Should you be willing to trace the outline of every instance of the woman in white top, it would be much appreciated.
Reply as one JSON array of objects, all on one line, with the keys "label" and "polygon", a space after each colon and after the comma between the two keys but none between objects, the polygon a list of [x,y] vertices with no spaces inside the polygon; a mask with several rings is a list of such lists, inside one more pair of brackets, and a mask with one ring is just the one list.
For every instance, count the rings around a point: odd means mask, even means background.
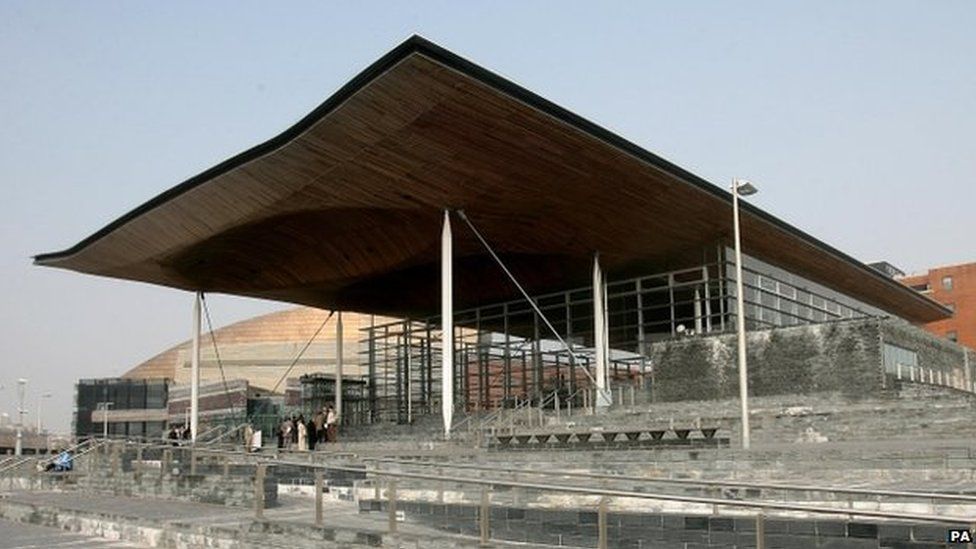
[{"label": "woman in white top", "polygon": [[307,428],[305,424],[304,420],[301,416],[297,422],[298,438],[298,450],[303,451],[307,450]]}]

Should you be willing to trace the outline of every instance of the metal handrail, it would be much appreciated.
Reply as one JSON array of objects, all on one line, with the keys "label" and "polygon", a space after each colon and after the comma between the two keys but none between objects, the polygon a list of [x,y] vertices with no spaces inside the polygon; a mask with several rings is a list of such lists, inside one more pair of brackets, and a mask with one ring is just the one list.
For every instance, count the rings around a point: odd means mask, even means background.
[{"label": "metal handrail", "polygon": [[798,484],[770,483],[761,483],[734,481],[653,478],[625,475],[615,475],[595,473],[585,473],[561,470],[546,470],[520,469],[516,472],[509,469],[466,464],[441,463],[429,461],[397,460],[386,458],[375,458],[363,457],[362,461],[394,464],[399,465],[433,467],[507,473],[515,475],[555,476],[599,480],[605,480],[667,484],[686,486],[752,488],[757,489],[845,494],[912,498],[936,500],[976,502],[976,496],[972,495],[858,488],[849,488]]},{"label": "metal handrail", "polygon": [[[614,489],[573,485],[518,481],[495,478],[476,478],[393,471],[343,465],[311,463],[280,458],[276,456],[258,455],[216,448],[195,448],[199,452],[255,457],[260,465],[284,465],[323,470],[336,470],[371,474],[375,476],[489,486],[500,486],[512,488],[524,488],[553,492],[702,504],[744,509],[803,512],[818,514],[851,517],[864,517],[944,524],[971,524],[976,522],[976,517],[948,516],[861,509],[842,509],[822,506],[760,501],[748,501]],[[752,483],[751,487],[761,487],[797,489],[843,493],[855,493],[963,501],[971,501],[975,497],[898,491],[858,489],[854,488],[840,489],[811,486],[792,486],[773,483]],[[450,465],[441,465],[431,462],[404,462],[409,465],[422,465],[463,468],[477,468],[480,466]],[[618,480],[638,480],[654,482],[659,480],[613,475],[598,475]],[[523,474],[562,474],[559,472],[519,471]],[[363,462],[371,462],[398,461],[364,457]],[[695,481],[687,479],[690,483],[709,484],[717,481]],[[667,482],[677,483],[686,479],[666,479]],[[485,472],[499,472],[494,468],[484,467]],[[744,487],[750,483],[728,483]],[[145,446],[167,447],[164,445],[150,445]],[[580,473],[565,476],[585,475]]]},{"label": "metal handrail", "polygon": [[14,463],[5,462],[6,465],[0,469],[0,475],[16,469],[32,461],[37,458],[34,456],[20,456],[19,458],[15,458],[11,461]]},{"label": "metal handrail", "polygon": [[808,505],[758,501],[743,501],[704,497],[629,491],[625,490],[501,480],[424,474],[399,471],[386,471],[374,469],[364,469],[345,466],[312,464],[299,462],[279,461],[280,465],[299,466],[315,469],[329,469],[356,472],[365,472],[376,476],[488,486],[501,486],[509,488],[521,488],[584,495],[693,503],[716,506],[750,509],[799,512],[850,517],[864,517],[958,525],[968,525],[976,522],[976,517],[956,517],[900,512],[847,509]]},{"label": "metal handrail", "polygon": [[[84,455],[90,452],[94,448],[101,444],[93,439],[86,439],[63,450],[71,453],[73,459]],[[60,454],[61,452],[56,453],[58,454],[48,455],[46,458],[38,460],[43,464],[48,464],[54,462]]]},{"label": "metal handrail", "polygon": [[[524,409],[532,407],[532,403],[531,399],[526,399],[523,403],[512,408],[500,408],[481,420],[477,430],[481,433],[495,426],[485,424],[495,422],[500,418],[503,413],[513,414]],[[556,391],[548,394],[539,404],[540,409],[552,402],[556,396]],[[567,400],[573,398],[585,389],[581,387],[577,387],[575,391],[567,397]],[[453,429],[458,429],[474,417],[470,416],[453,427]]]},{"label": "metal handrail", "polygon": [[218,443],[227,437],[233,434],[237,433],[247,426],[247,423],[242,423],[237,425],[232,428],[228,429],[213,439],[202,443],[204,445],[213,445]]},{"label": "metal handrail", "polygon": [[[972,495],[862,488],[852,488],[816,485],[714,480],[652,478],[636,476],[578,472],[562,470],[543,470],[521,469],[516,472],[502,468],[477,465],[383,458],[362,457],[358,458],[365,463],[377,463],[479,471],[483,472],[562,477],[596,480],[622,481],[682,486],[779,490],[797,492],[810,492],[936,500],[966,502],[976,503],[976,496]],[[236,450],[214,448],[196,447],[197,451],[209,454],[240,456],[248,456],[260,461],[283,464],[288,462],[287,458],[282,460],[281,455],[251,454]],[[330,468],[338,466],[300,462],[295,464]],[[315,455],[323,456],[327,454],[309,454],[301,453],[297,455]],[[168,448],[165,444],[151,447]],[[286,450],[285,454],[295,454]]]},{"label": "metal handrail", "polygon": [[225,428],[225,425],[216,425],[202,432],[197,434],[196,438],[197,442],[204,438],[208,435],[214,432]]},{"label": "metal handrail", "polygon": [[[56,454],[36,455],[15,457],[0,463],[0,474],[13,470],[27,463],[34,461],[45,465],[53,462],[61,452]],[[73,460],[89,453],[104,443],[102,440],[87,439],[83,441],[67,448],[67,451],[71,452]]]}]

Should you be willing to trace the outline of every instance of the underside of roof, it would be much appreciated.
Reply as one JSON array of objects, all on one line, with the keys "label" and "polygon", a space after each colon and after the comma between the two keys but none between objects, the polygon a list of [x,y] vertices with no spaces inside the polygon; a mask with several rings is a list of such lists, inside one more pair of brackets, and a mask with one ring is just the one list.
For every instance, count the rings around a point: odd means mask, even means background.
[{"label": "underside of roof", "polygon": [[[230,159],[156,197],[68,250],[36,256],[36,264],[180,288],[250,296],[314,306],[399,316],[432,315],[439,309],[439,233],[444,209],[463,210],[531,293],[547,292],[586,284],[596,250],[609,276],[682,267],[729,238],[732,200],[727,192],[613,134],[421,38],[412,37],[369,67],[304,119],[275,138]],[[752,255],[909,320],[923,322],[947,317],[948,310],[833,248],[746,203],[742,221],[744,249]],[[461,308],[513,298],[518,294],[465,226],[455,226],[455,305]]]}]

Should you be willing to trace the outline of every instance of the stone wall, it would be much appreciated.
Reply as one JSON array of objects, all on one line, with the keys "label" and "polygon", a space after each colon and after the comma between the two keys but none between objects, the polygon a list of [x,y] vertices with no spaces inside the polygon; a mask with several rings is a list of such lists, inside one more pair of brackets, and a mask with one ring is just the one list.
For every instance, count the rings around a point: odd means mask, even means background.
[{"label": "stone wall", "polygon": [[[881,366],[880,324],[877,319],[825,323],[814,325],[758,331],[747,334],[747,352],[750,394],[756,396],[821,392],[838,392],[852,396],[876,394],[884,387]],[[651,393],[655,401],[702,400],[730,398],[738,395],[736,334],[657,342],[652,345],[652,363],[655,367]]]},{"label": "stone wall", "polygon": [[[134,457],[134,452],[130,450],[115,453],[110,449],[102,455],[95,456],[92,463],[76,464],[76,469],[80,474],[77,479],[77,487],[82,490],[116,495],[167,499],[241,507],[253,507],[255,502],[255,466],[233,465],[226,469],[201,461],[194,471],[190,464],[190,450],[174,449],[169,459],[140,461]],[[269,469],[264,481],[264,500],[266,508],[277,505],[277,480],[273,473],[273,469]]]}]

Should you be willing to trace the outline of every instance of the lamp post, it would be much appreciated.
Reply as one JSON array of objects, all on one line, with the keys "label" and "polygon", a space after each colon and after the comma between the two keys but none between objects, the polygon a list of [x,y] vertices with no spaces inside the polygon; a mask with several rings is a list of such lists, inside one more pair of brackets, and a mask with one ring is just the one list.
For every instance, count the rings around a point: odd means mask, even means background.
[{"label": "lamp post", "polygon": [[40,434],[42,430],[42,405],[43,399],[53,397],[52,393],[48,392],[39,395],[37,402],[36,432]]},{"label": "lamp post", "polygon": [[96,404],[98,409],[102,411],[103,425],[103,439],[108,439],[108,408],[114,404],[113,402],[100,402]]},{"label": "lamp post", "polygon": [[24,397],[28,380],[24,378],[20,378],[17,380],[18,386],[18,407],[17,411],[18,417],[18,422],[16,431],[15,454],[19,456],[22,455],[23,449],[23,419],[26,412],[24,405]]},{"label": "lamp post", "polygon": [[751,182],[734,178],[732,182],[734,238],[735,249],[737,317],[738,359],[739,387],[741,410],[742,434],[742,449],[750,449],[750,435],[748,397],[748,384],[746,346],[746,336],[742,266],[739,211],[739,196],[750,196],[759,191]]}]

